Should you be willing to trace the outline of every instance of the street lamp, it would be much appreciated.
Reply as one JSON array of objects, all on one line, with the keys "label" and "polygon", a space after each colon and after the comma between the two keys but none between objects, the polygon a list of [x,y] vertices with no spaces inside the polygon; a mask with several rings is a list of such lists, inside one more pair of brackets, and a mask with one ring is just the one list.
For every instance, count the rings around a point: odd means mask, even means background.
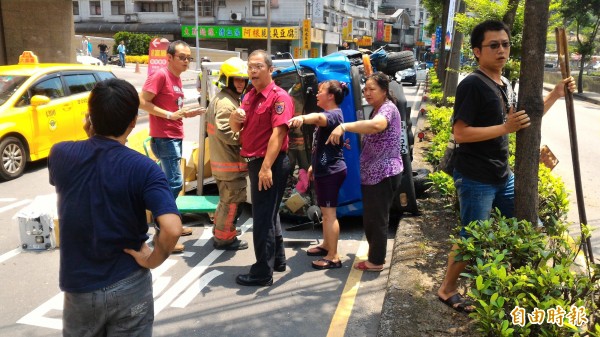
[{"label": "street lamp", "polygon": [[194,5],[195,13],[195,23],[196,35],[195,33],[196,39],[196,71],[200,70],[199,69],[200,63],[200,50],[199,41],[198,12],[198,0],[194,0],[195,7]]}]

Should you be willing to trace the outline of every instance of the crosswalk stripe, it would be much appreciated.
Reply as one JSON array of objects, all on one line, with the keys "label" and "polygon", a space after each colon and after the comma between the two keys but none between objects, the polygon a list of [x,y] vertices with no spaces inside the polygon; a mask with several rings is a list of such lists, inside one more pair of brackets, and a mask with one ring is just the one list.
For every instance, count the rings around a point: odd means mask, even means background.
[{"label": "crosswalk stripe", "polygon": [[10,210],[23,205],[31,203],[31,200],[29,199],[25,199],[14,203],[0,208],[0,213]]}]

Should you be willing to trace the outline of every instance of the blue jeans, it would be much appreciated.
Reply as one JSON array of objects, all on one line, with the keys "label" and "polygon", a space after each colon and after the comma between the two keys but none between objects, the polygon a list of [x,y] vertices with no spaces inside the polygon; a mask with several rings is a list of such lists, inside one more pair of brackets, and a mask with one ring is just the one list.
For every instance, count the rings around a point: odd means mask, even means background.
[{"label": "blue jeans", "polygon": [[99,57],[99,59],[104,63],[102,64],[106,65],[108,61],[108,53],[106,52],[100,52]]},{"label": "blue jeans", "polygon": [[121,63],[121,67],[125,67],[125,54],[123,53],[119,53],[119,59]]},{"label": "blue jeans", "polygon": [[[473,221],[480,220],[486,220],[490,218],[491,211],[496,208],[500,209],[501,214],[509,218],[514,216],[514,176],[512,172],[506,182],[502,184],[489,184],[483,183],[464,177],[458,170],[454,170],[453,176],[459,200],[461,224],[465,226]],[[460,234],[463,238],[466,234],[463,227]]]},{"label": "blue jeans", "polygon": [[160,161],[161,168],[165,173],[171,191],[175,199],[177,198],[183,186],[183,178],[180,166],[182,151],[182,139],[162,138],[153,138],[151,144],[151,148],[154,154]]},{"label": "blue jeans", "polygon": [[131,273],[128,277],[107,287],[86,293],[71,293],[65,292],[64,297],[63,322],[63,336],[70,336],[77,337],[84,336],[88,337],[97,336],[152,336],[152,327],[154,319],[154,308],[151,272],[147,269],[142,269]]}]

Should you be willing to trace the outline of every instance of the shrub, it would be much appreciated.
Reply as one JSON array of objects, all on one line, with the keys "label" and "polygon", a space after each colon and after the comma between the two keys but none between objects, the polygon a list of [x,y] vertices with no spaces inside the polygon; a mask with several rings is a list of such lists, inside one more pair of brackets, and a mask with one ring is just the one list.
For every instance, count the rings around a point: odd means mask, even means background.
[{"label": "shrub", "polygon": [[148,55],[149,51],[149,46],[151,41],[153,37],[151,35],[145,34],[126,32],[116,32],[113,37],[115,42],[113,46],[113,54],[117,54],[117,46],[121,41],[125,41],[128,56],[141,55]]},{"label": "shrub", "polygon": [[[562,306],[566,314],[581,307],[585,308],[586,318],[592,320],[598,309],[594,293],[600,290],[598,271],[585,275],[572,272],[573,261],[576,254],[565,238],[566,226],[562,224],[556,226],[556,236],[548,236],[541,233],[530,222],[504,218],[496,213],[487,221],[474,222],[465,227],[468,238],[458,238],[452,237],[451,241],[458,246],[456,260],[472,261],[464,275],[469,279],[471,286],[469,294],[475,301],[477,311],[470,315],[475,321],[477,328],[486,336],[572,336],[585,332],[585,327],[569,324],[569,315],[565,315],[560,322],[562,326],[545,321],[535,325],[527,314],[544,311],[547,316],[549,311]],[[524,313],[523,325],[514,324],[514,315]],[[590,325],[590,330],[598,330],[597,326]]]},{"label": "shrub", "polygon": [[127,63],[131,63],[148,64],[149,57],[148,55],[132,56],[126,55],[126,61]]},{"label": "shrub", "polygon": [[435,135],[443,131],[448,131],[451,129],[450,120],[453,110],[447,107],[433,107],[427,109],[427,118],[429,122],[431,131]]}]

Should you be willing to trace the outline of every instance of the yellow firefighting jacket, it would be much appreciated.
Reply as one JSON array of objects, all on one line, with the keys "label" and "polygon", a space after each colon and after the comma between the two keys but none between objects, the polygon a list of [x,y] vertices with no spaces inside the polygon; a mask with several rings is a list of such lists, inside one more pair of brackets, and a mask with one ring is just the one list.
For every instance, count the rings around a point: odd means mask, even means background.
[{"label": "yellow firefighting jacket", "polygon": [[247,175],[247,164],[240,155],[239,133],[233,132],[230,127],[229,122],[230,114],[239,107],[239,95],[228,88],[223,88],[211,101],[206,114],[207,126],[207,130],[209,141],[210,160],[212,173],[215,179],[226,181],[233,180]]}]

